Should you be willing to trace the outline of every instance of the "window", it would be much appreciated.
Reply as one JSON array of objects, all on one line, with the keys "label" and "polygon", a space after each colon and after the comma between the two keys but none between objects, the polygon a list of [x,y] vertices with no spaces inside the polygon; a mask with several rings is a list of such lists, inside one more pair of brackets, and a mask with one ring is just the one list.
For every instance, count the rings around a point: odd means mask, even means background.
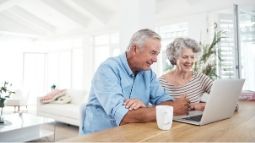
[{"label": "window", "polygon": [[45,86],[45,73],[46,53],[24,53],[24,75],[24,88],[29,90],[29,99],[28,103],[31,105],[36,103],[36,97],[43,95]]},{"label": "window", "polygon": [[158,27],[156,31],[158,32],[162,39],[161,42],[161,52],[159,56],[159,61],[158,61],[160,69],[159,74],[160,75],[165,71],[171,68],[173,68],[172,67],[169,61],[166,56],[166,49],[167,45],[175,39],[175,38],[180,37],[187,37],[188,35],[188,24],[186,23],[177,23],[179,24],[167,25]]},{"label": "window", "polygon": [[71,69],[72,71],[71,64],[71,51],[67,50],[69,51],[60,51],[56,52],[48,53],[48,82],[47,86],[49,86],[48,89],[50,89],[50,86],[54,84],[57,85],[57,88],[71,88]]},{"label": "window", "polygon": [[243,89],[247,90],[251,90],[255,91],[255,67],[254,63],[255,59],[255,14],[251,12],[242,10],[240,10],[239,18],[239,22],[240,46],[240,52],[241,66],[240,71],[241,75],[240,76],[246,80],[244,85]]},{"label": "window", "polygon": [[219,15],[219,29],[225,32],[225,38],[222,38],[221,42],[219,45],[219,56],[221,57],[221,61],[219,62],[218,63],[218,74],[220,78],[235,78],[237,77],[236,70],[236,64],[235,60],[236,56],[235,55],[234,36],[233,19],[232,15],[220,14],[222,15]]},{"label": "window", "polygon": [[119,42],[119,34],[117,33],[112,33],[108,34],[98,35],[94,37],[94,69],[96,70],[99,65],[105,60],[109,57],[118,55],[120,53]]},{"label": "window", "polygon": [[63,40],[61,39],[53,42],[47,43],[49,45],[47,45],[49,49],[47,55],[47,64],[46,68],[47,73],[46,80],[47,80],[45,93],[50,90],[50,86],[54,84],[58,87],[56,88],[65,89],[76,89],[81,90],[85,89],[84,81],[87,80],[87,76],[85,80],[85,68],[86,63],[91,62],[89,59],[85,59],[92,53],[88,53],[86,56],[84,51],[86,47],[85,43],[88,44],[89,42],[85,42],[83,38],[79,37],[76,38]]},{"label": "window", "polygon": [[[239,22],[239,29],[234,29],[233,15],[229,14],[220,14],[219,17],[219,22],[220,28],[222,31],[226,31],[226,37],[228,38],[224,38],[219,46],[220,56],[222,60],[220,65],[219,63],[218,73],[219,71],[220,78],[238,78],[238,72],[237,74],[238,69],[235,67],[240,67],[240,78],[244,78],[246,80],[243,89],[246,90],[255,90],[255,71],[255,67],[253,63],[255,59],[255,48],[254,50],[255,44],[255,27],[254,29],[255,21],[255,15],[251,13],[240,10],[238,22]],[[234,40],[234,34],[235,30],[239,30],[239,49],[237,50],[235,49]],[[240,58],[240,65],[236,62],[238,57],[235,55],[239,54]],[[236,52],[238,51],[239,53]]]},{"label": "window", "polygon": [[73,49],[72,52],[72,88],[75,89],[84,89],[84,81],[85,79],[83,78],[85,73],[84,72],[84,68],[83,64],[85,60],[84,61],[84,57],[83,54],[84,56],[83,49],[81,48],[76,48],[78,49]]}]

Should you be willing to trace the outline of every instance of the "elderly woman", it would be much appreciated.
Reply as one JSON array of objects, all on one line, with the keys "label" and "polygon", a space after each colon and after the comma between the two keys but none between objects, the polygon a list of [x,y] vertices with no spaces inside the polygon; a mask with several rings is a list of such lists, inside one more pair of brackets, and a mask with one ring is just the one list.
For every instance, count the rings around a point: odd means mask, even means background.
[{"label": "elderly woman", "polygon": [[180,95],[185,95],[186,99],[187,97],[191,103],[191,105],[190,109],[193,110],[203,110],[205,105],[205,103],[200,103],[201,96],[206,92],[209,93],[212,85],[212,81],[209,77],[202,73],[198,73],[193,71],[193,64],[195,63],[197,55],[201,50],[198,44],[195,40],[188,38],[178,38],[168,45],[166,52],[168,58],[171,64],[174,65],[174,69],[168,72],[160,77],[160,82],[163,87],[170,93],[170,95],[176,98],[181,97]]}]

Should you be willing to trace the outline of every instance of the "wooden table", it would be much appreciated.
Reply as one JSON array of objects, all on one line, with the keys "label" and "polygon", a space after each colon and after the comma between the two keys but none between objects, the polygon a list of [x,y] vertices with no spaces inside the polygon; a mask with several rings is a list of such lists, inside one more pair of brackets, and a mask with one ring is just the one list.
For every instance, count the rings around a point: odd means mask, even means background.
[{"label": "wooden table", "polygon": [[255,141],[255,102],[239,102],[239,112],[235,113],[232,118],[217,122],[202,126],[196,126],[183,123],[173,122],[172,128],[168,131],[163,131],[158,129],[155,122],[145,123],[134,123],[114,128],[91,134],[82,136],[75,137],[64,141],[73,142],[98,142],[102,141],[113,142],[119,142],[123,141],[128,142],[167,142],[178,141],[187,142],[191,141],[198,142],[202,141],[203,142],[215,141],[220,142],[226,142],[230,141],[232,142],[239,141],[237,142]]}]

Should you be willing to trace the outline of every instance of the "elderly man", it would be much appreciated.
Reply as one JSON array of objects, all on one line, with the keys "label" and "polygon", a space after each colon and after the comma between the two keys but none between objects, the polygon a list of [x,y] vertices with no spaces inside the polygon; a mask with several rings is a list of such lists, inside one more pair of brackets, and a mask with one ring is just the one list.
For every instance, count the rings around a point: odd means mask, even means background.
[{"label": "elderly man", "polygon": [[[173,98],[167,94],[165,90],[161,87],[155,73],[149,68],[153,63],[157,61],[157,57],[160,52],[160,36],[152,30],[147,29],[143,29],[136,32],[132,37],[129,45],[125,53],[117,57],[107,59],[107,60],[100,65],[96,72],[92,81],[88,102],[84,111],[83,112],[83,119],[80,131],[81,134],[85,134],[95,132],[125,124],[137,122],[148,122],[155,121],[156,119],[155,105],[162,104],[169,105],[174,107],[174,114],[187,114],[188,110],[188,101],[185,99],[180,99],[173,101]],[[128,108],[126,101],[129,99]],[[149,104],[153,105],[155,106],[146,106]],[[136,100],[129,100],[134,98]]]}]

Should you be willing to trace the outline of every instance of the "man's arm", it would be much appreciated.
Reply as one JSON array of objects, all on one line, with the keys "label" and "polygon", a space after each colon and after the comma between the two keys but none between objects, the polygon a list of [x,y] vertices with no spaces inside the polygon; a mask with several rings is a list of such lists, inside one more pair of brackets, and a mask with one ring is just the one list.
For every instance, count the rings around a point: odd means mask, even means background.
[{"label": "man's arm", "polygon": [[[127,113],[123,118],[120,124],[120,125],[129,124],[127,123],[144,122],[149,122],[156,121],[156,111],[155,107],[147,107],[143,108],[140,108],[136,110],[132,110],[127,112]],[[182,98],[184,99],[181,99],[173,101],[166,101],[159,104],[162,105],[166,105],[173,106],[174,110],[174,115],[181,115],[188,114],[188,110],[189,104],[187,99],[186,98]]]},{"label": "man's arm", "polygon": [[140,123],[147,122],[151,122],[156,120],[156,111],[155,107],[143,107],[145,108],[140,108],[136,110],[132,110],[127,112],[127,113],[123,118],[120,124],[121,125],[127,124],[130,123],[135,123],[142,122]]},{"label": "man's arm", "polygon": [[166,105],[173,106],[173,109],[174,115],[183,115],[188,114],[190,106],[190,101],[186,98],[178,98],[180,99],[176,99],[175,101],[169,101],[160,103],[160,105]]}]

